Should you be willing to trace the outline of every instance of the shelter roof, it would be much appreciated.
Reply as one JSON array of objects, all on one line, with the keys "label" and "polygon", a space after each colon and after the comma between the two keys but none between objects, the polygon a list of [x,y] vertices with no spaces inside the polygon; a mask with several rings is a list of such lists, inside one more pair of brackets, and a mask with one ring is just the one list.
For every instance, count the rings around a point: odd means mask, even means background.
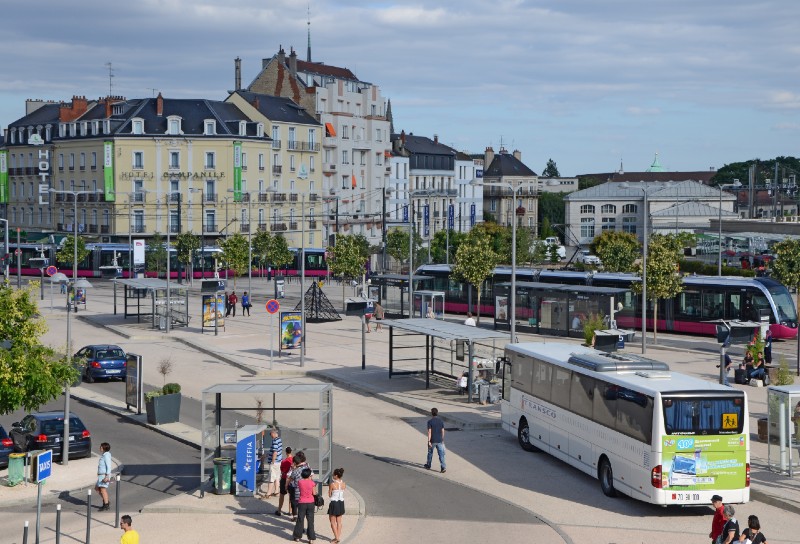
[{"label": "shelter roof", "polygon": [[508,339],[508,332],[498,331],[435,319],[423,318],[412,318],[409,319],[383,320],[382,325],[396,328],[408,332],[426,335],[446,340],[469,340],[470,342],[488,339]]}]

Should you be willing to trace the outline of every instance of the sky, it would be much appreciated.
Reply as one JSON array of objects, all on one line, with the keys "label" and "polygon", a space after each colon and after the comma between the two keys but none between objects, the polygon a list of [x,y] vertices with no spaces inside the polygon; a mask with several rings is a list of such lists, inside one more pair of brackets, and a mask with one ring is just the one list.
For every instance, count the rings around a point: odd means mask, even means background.
[{"label": "sky", "polygon": [[151,97],[224,99],[234,85],[234,58],[242,58],[242,79],[245,86],[258,74],[262,59],[293,46],[305,60],[310,12],[312,60],[351,69],[359,79],[379,85],[384,97],[391,100],[395,129],[439,139],[457,149],[477,154],[489,147],[521,150],[523,162],[539,174],[552,157],[562,176],[615,171],[645,171],[657,152],[662,166],[671,171],[705,170],[740,161],[799,155],[800,115],[800,2],[789,0],[418,0],[368,2],[364,0],[143,0],[127,1],[71,0],[4,1],[0,25],[0,46],[4,60],[0,69],[0,126],[4,127],[24,115],[25,99],[66,100],[77,94],[94,99],[111,93],[129,98]]}]

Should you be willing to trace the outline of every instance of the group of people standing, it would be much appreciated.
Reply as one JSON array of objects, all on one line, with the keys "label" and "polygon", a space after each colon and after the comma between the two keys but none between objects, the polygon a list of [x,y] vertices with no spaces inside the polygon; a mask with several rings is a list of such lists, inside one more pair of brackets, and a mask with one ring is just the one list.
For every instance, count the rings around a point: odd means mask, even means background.
[{"label": "group of people standing", "polygon": [[[236,306],[239,301],[239,299],[234,289],[231,293],[225,292],[225,317],[236,317]],[[250,309],[252,306],[248,292],[245,291],[241,299],[242,315],[250,316]]]},{"label": "group of people standing", "polygon": [[766,536],[761,532],[760,522],[757,516],[751,514],[748,518],[747,526],[744,530],[740,532],[739,522],[735,517],[735,510],[733,506],[723,504],[723,498],[719,495],[714,495],[711,500],[715,510],[714,516],[712,522],[712,527],[709,536],[712,540],[712,544],[731,544],[737,542],[743,542],[747,544],[767,544]]},{"label": "group of people standing", "polygon": [[[265,459],[269,466],[268,483],[264,498],[279,496],[278,506],[273,515],[280,516],[291,516],[291,521],[295,523],[292,534],[293,541],[299,542],[305,532],[310,544],[316,540],[314,518],[317,506],[318,484],[312,478],[313,472],[303,451],[293,452],[291,447],[284,447],[278,429],[274,428],[270,431],[272,440]],[[345,511],[344,502],[344,493],[346,485],[343,479],[344,468],[338,468],[333,471],[333,476],[328,489],[329,504],[327,512],[334,537],[333,544],[341,541],[342,521]],[[287,495],[289,499],[289,512],[282,511]]]},{"label": "group of people standing", "polygon": [[[755,379],[764,381],[765,385],[768,385],[767,376],[767,365],[772,364],[772,333],[768,328],[764,337],[764,346],[763,351],[758,351],[755,357],[753,348],[754,342],[751,342],[746,351],[742,362],[739,367],[743,374],[743,383],[749,383],[749,381]],[[723,385],[729,385],[728,374],[733,365],[731,357],[726,352],[724,362],[725,366],[723,374]],[[739,383],[739,379],[737,375],[737,383]]]}]

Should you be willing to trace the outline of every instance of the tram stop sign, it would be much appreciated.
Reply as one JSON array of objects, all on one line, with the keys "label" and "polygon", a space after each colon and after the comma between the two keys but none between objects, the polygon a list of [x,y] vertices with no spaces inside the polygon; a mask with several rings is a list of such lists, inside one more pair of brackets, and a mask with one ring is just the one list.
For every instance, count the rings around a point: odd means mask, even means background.
[{"label": "tram stop sign", "polygon": [[269,314],[273,314],[277,313],[280,309],[280,304],[277,300],[273,299],[271,299],[267,301],[266,305],[266,309]]}]

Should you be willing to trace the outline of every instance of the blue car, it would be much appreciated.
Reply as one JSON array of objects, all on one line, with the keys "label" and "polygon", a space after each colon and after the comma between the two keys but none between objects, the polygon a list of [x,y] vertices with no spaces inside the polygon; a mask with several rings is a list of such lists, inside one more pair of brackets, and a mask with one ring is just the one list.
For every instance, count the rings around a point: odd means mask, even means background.
[{"label": "blue car", "polygon": [[85,369],[83,375],[84,380],[88,383],[92,383],[97,379],[110,379],[115,378],[124,380],[126,376],[126,364],[127,358],[123,349],[115,345],[90,345],[84,347],[75,354],[75,357],[85,360]]},{"label": "blue car", "polygon": [[4,468],[8,466],[9,460],[9,454],[14,452],[13,442],[1,424],[0,426],[0,468]]},{"label": "blue car", "polygon": [[[45,449],[53,450],[54,460],[60,460],[63,452],[64,411],[53,411],[26,415],[21,421],[13,424],[10,432],[16,452],[24,452]],[[89,457],[91,453],[91,434],[79,417],[71,412],[69,427],[69,458]]]}]

